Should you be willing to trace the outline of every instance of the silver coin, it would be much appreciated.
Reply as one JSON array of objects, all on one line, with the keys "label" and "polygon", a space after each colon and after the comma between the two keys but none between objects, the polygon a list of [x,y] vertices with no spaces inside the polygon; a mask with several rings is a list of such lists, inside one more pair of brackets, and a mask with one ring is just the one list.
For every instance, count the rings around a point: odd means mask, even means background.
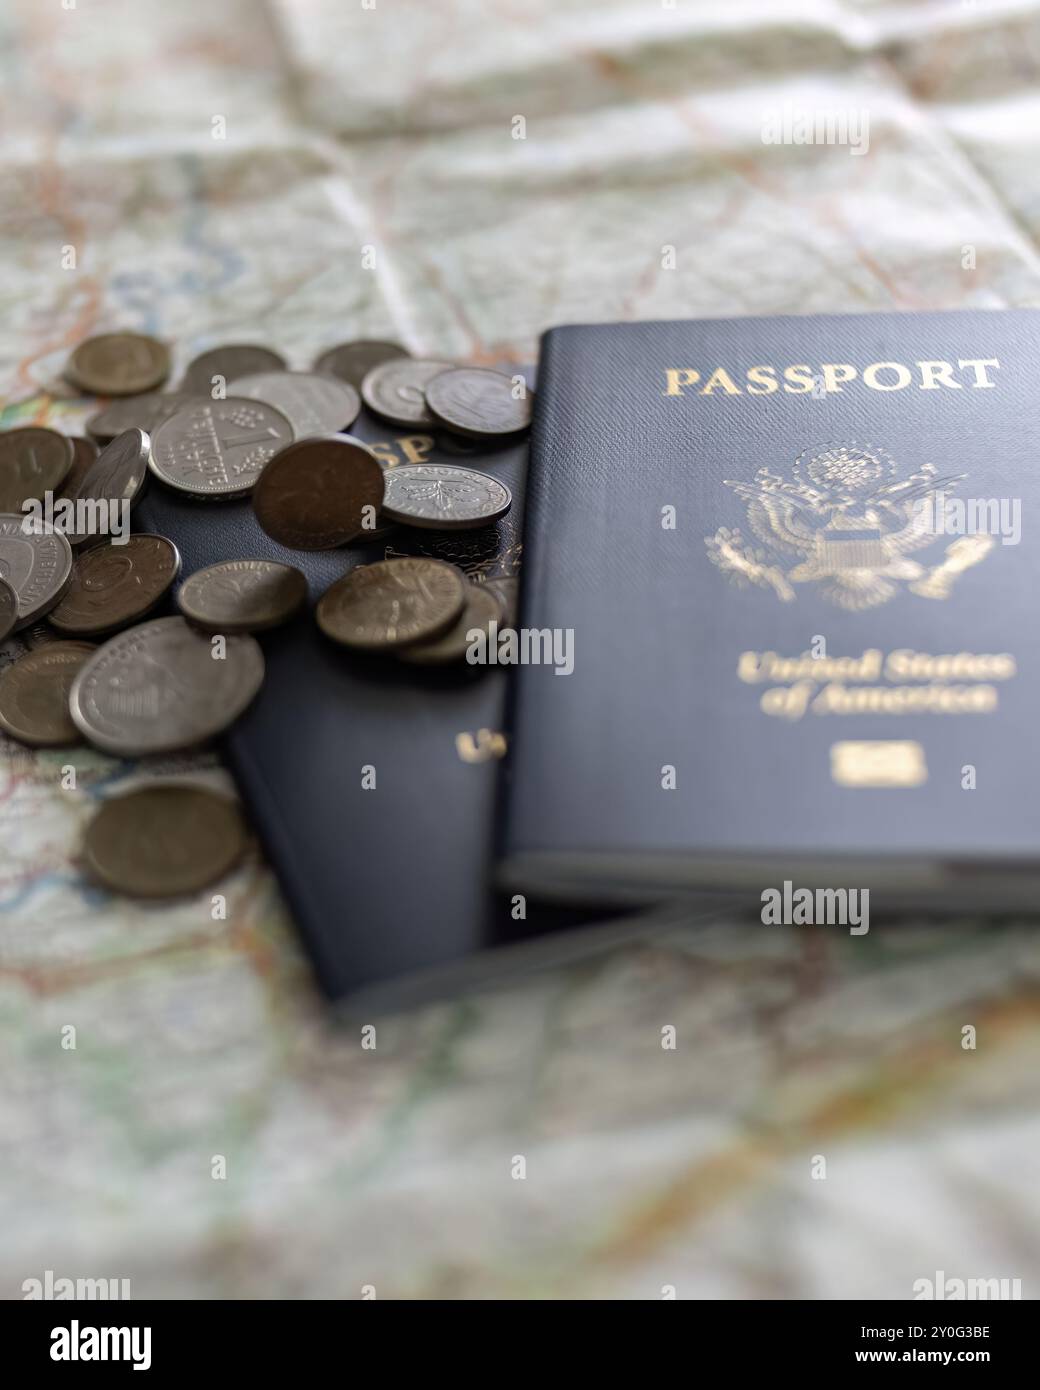
[{"label": "silver coin", "polygon": [[360,396],[353,386],[327,375],[303,372],[266,372],[241,377],[229,384],[228,394],[262,401],[276,408],[288,419],[297,440],[314,435],[340,432],[348,428],[356,418],[361,408]]},{"label": "silver coin", "polygon": [[436,423],[425,403],[425,388],[432,379],[451,368],[453,363],[402,357],[388,360],[372,368],[365,376],[361,388],[362,398],[366,406],[384,419],[399,425],[409,426],[418,425],[433,427]]},{"label": "silver coin", "polygon": [[463,467],[448,465],[417,464],[384,470],[385,491],[380,514],[387,519],[415,527],[448,530],[470,529],[487,525],[506,513],[512,504],[511,492],[504,484],[489,475]]},{"label": "silver coin", "polygon": [[136,428],[150,434],[165,420],[196,398],[188,392],[177,391],[164,393],[154,392],[112,401],[107,407],[91,417],[86,426],[87,431],[96,441],[108,442],[129,429]]},{"label": "silver coin", "polygon": [[294,440],[291,424],[279,410],[260,401],[230,396],[223,400],[197,399],[160,425],[153,436],[149,464],[152,472],[168,485],[181,492],[200,497],[221,498],[249,493],[269,460]]},{"label": "silver coin", "polygon": [[222,385],[227,395],[227,383],[239,377],[253,373],[285,370],[287,363],[280,354],[266,347],[248,344],[232,344],[215,347],[200,354],[189,363],[180,388],[182,392],[205,396],[211,399],[215,381]]},{"label": "silver coin", "polygon": [[16,630],[31,624],[46,614],[60,601],[71,581],[72,569],[72,551],[68,540],[58,530],[26,530],[26,516],[7,514],[0,516],[0,577],[14,590],[17,600]]},{"label": "silver coin", "polygon": [[140,428],[131,428],[120,434],[102,450],[77,483],[65,489],[65,497],[76,505],[87,524],[83,530],[67,530],[66,535],[71,545],[76,547],[97,536],[106,534],[105,525],[111,532],[112,508],[117,506],[125,515],[114,519],[123,523],[140,494],[147,477],[150,436]]},{"label": "silver coin", "polygon": [[305,576],[294,567],[267,560],[245,559],[217,563],[195,573],[184,582],[177,596],[177,604],[183,614],[197,625],[212,632],[231,633],[262,631],[281,625],[295,615],[307,600],[308,588]]},{"label": "silver coin", "polygon": [[5,579],[0,579],[0,643],[4,642],[14,630],[18,615],[18,597],[12,586]]},{"label": "silver coin", "polygon": [[525,389],[524,394],[517,398],[513,379],[503,373],[483,368],[461,367],[441,374],[431,381],[426,392],[427,408],[439,422],[469,438],[487,439],[516,433],[530,426],[534,394]]},{"label": "silver coin", "polygon": [[196,631],[180,616],[149,621],[122,633],[105,643],[78,673],[69,696],[72,719],[87,740],[101,750],[117,756],[132,757],[176,751],[198,745],[220,734],[242,714],[259,691],[265,671],[261,648],[250,635],[211,638]]}]

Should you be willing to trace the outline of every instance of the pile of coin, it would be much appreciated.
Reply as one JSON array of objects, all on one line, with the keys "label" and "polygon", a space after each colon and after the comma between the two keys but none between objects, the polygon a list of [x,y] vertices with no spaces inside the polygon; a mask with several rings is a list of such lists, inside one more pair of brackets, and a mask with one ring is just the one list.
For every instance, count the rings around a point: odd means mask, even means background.
[{"label": "pile of coin", "polygon": [[[175,594],[180,617],[150,617],[180,579],[181,557],[170,539],[152,534],[106,536],[113,518],[126,518],[151,478],[202,503],[250,496],[259,526],[281,545],[303,551],[326,550],[377,537],[394,524],[449,532],[490,525],[511,507],[510,489],[490,474],[460,466],[424,463],[389,466],[349,431],[363,405],[393,425],[443,430],[445,442],[510,440],[529,426],[533,400],[521,377],[412,356],[399,344],[363,339],[323,351],[308,371],[296,371],[267,346],[233,344],[210,349],[191,361],[177,390],[163,391],[172,364],[168,346],[142,333],[107,333],[79,344],[65,372],[80,389],[110,399],[87,423],[88,439],[33,425],[0,433],[0,641],[20,630],[31,650],[0,673],[0,730],[30,747],[62,748],[82,740],[121,758],[170,753],[198,745],[223,732],[250,704],[263,683],[264,657],[253,635],[293,619],[307,604],[308,582],[295,566],[234,556],[190,576]],[[320,597],[314,616],[324,636],[357,652],[389,654],[415,666],[463,661],[471,633],[504,618],[500,596],[445,561],[407,556],[352,568]],[[108,801],[89,830],[85,861],[99,882],[154,897],[192,891],[230,868],[245,842],[225,799],[196,788],[193,802],[176,786]],[[141,879],[116,847],[132,834],[151,835],[158,849]],[[185,841],[170,828],[191,819],[210,828],[210,852],[178,853]],[[52,505],[55,522],[32,522],[45,506]]]}]

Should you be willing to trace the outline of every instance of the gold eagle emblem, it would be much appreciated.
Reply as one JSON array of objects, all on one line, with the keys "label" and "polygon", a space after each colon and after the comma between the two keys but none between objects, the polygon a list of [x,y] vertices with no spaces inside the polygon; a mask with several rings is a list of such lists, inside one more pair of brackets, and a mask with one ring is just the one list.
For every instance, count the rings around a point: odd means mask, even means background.
[{"label": "gold eagle emblem", "polygon": [[817,583],[824,598],[849,612],[873,608],[891,599],[904,586],[921,597],[947,598],[957,575],[982,560],[995,543],[990,535],[964,536],[947,546],[942,560],[929,569],[912,555],[935,543],[943,534],[935,495],[954,490],[966,475],[941,475],[930,462],[903,478],[893,458],[881,448],[848,443],[804,451],[794,462],[789,480],[762,467],[751,482],[724,480],[747,507],[747,526],[762,545],[748,545],[740,531],[723,527],[706,540],[709,558],[733,583],[770,588],[783,602],[795,601],[797,584]]}]

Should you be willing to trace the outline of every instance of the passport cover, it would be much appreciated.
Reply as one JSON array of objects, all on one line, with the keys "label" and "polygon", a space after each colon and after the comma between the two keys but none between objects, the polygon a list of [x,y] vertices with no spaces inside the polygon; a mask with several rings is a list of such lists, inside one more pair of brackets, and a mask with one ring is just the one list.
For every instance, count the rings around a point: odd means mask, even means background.
[{"label": "passport cover", "polygon": [[[603,923],[597,913],[541,911],[517,920],[509,900],[493,896],[491,885],[496,770],[504,745],[505,669],[422,668],[346,650],[323,638],[313,619],[313,604],[325,589],[352,566],[398,554],[427,554],[455,562],[477,581],[515,579],[518,567],[527,441],[494,449],[384,424],[364,411],[349,432],[373,446],[384,461],[397,466],[423,461],[468,464],[501,478],[513,491],[512,510],[492,526],[454,534],[396,528],[378,542],[323,552],[288,551],[261,531],[249,500],[198,503],[153,481],[134,515],[135,529],[156,531],[176,542],[183,556],[183,578],[213,562],[236,558],[267,558],[291,564],[306,573],[311,609],[281,629],[257,635],[266,659],[266,679],[257,700],[223,739],[223,751],[269,861],[276,873],[324,993],[335,1002],[349,998],[366,1007],[393,1007],[486,981],[523,963],[542,964],[578,946],[576,938],[556,942],[561,929]],[[364,766],[376,769],[376,789],[362,789]]]},{"label": "passport cover", "polygon": [[1024,310],[560,326],[544,337],[528,492],[522,621],[531,631],[572,633],[574,672],[533,663],[517,668],[511,790],[504,811],[504,883],[563,896],[653,894],[679,887],[750,889],[802,870],[889,891],[887,901],[937,893],[937,901],[1030,902],[1040,846],[1037,596],[1040,558],[1033,530],[1040,440],[1037,314]]}]

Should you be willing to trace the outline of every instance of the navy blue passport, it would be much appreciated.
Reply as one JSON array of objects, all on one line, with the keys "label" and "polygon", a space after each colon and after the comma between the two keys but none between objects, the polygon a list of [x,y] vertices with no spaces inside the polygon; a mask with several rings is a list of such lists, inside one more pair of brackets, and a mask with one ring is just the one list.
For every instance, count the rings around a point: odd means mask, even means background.
[{"label": "navy blue passport", "polygon": [[[282,629],[260,635],[267,667],[264,686],[253,706],[228,733],[222,746],[250,818],[280,883],[321,987],[330,1000],[392,1008],[487,981],[578,947],[575,935],[560,932],[603,922],[598,913],[539,909],[518,917],[510,899],[494,895],[491,884],[496,780],[504,739],[506,670],[420,668],[346,651],[322,637],[309,611]],[[489,527],[454,535],[396,528],[378,543],[315,554],[287,550],[264,535],[248,501],[200,504],[151,482],[148,494],[135,513],[135,528],[163,533],[181,548],[185,576],[225,558],[270,558],[295,565],[307,574],[311,603],[353,565],[399,554],[427,554],[450,560],[478,581],[495,584],[506,599],[518,573],[527,442],[512,442],[498,449],[390,427],[363,413],[351,430],[396,466],[423,461],[469,463],[505,481],[515,497],[510,513]],[[376,768],[376,790],[362,789],[362,769]]]},{"label": "navy blue passport", "polygon": [[1035,905],[1040,844],[1040,627],[1039,623],[1040,334],[1033,310],[643,323],[553,328],[544,339],[528,489],[522,616],[525,628],[571,645],[574,671],[563,675],[532,646],[516,673],[511,782],[504,815],[502,880],[511,887],[569,898],[656,897],[678,889],[758,890],[781,877],[873,887],[885,902]]}]

